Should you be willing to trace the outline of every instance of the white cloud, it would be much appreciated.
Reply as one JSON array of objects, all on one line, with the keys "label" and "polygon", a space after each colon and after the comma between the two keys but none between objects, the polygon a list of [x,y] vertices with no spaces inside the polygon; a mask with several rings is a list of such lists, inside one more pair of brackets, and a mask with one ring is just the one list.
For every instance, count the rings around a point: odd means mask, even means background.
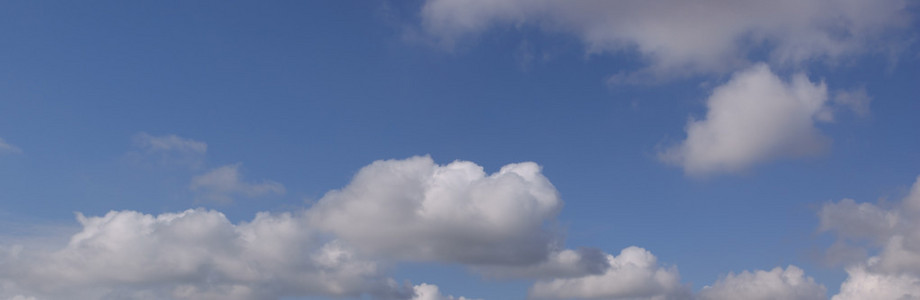
[{"label": "white cloud", "polygon": [[225,203],[230,202],[237,196],[254,197],[262,196],[272,194],[285,194],[285,189],[283,185],[273,181],[265,180],[261,182],[255,183],[244,182],[239,169],[242,164],[234,164],[220,167],[212,170],[205,174],[194,177],[190,185],[190,190],[201,193],[202,197],[208,200]]},{"label": "white cloud", "polygon": [[794,300],[826,299],[826,290],[824,286],[816,283],[813,278],[804,276],[804,271],[794,266],[788,266],[785,270],[779,267],[769,271],[758,270],[754,272],[745,271],[739,274],[730,274],[719,280],[711,286],[704,287],[699,294],[699,300],[732,300],[736,299],[757,300],[783,299]]},{"label": "white cloud", "polygon": [[354,251],[338,242],[318,239],[316,233],[310,230],[301,214],[284,213],[278,214],[260,213],[250,222],[233,224],[220,212],[198,209],[152,216],[132,211],[113,211],[101,217],[77,216],[83,230],[72,236],[65,248],[53,251],[38,251],[16,247],[0,253],[0,293],[15,293],[49,299],[274,299],[284,296],[325,295],[334,296],[356,296],[364,293],[386,295],[409,295],[391,280],[384,277],[378,263],[358,258]]},{"label": "white cloud", "polygon": [[852,242],[857,245],[847,246],[855,249],[860,244],[871,250],[878,249],[877,254],[862,262],[847,267],[848,279],[842,284],[840,293],[832,298],[836,300],[857,299],[920,299],[920,229],[920,177],[918,177],[907,196],[901,202],[886,206],[869,203],[858,204],[853,200],[845,199],[837,203],[829,203],[824,205],[819,213],[821,224],[820,231],[833,231],[841,239],[838,243]]},{"label": "white cloud", "polygon": [[642,299],[658,300],[673,299],[690,299],[689,288],[680,283],[680,275],[675,267],[666,268],[659,265],[656,257],[646,250],[638,247],[630,247],[625,249],[617,256],[607,255],[609,267],[601,274],[575,278],[559,279],[548,281],[538,281],[530,290],[530,297],[538,299],[631,299],[635,300]]},{"label": "white cloud", "polygon": [[414,287],[415,296],[410,300],[482,300],[480,299],[474,299],[463,297],[455,297],[451,295],[446,296],[441,294],[438,287],[439,286],[423,283]]},{"label": "white cloud", "polygon": [[868,271],[865,266],[855,266],[847,269],[848,277],[841,287],[840,293],[832,297],[832,300],[861,300],[866,299],[889,300],[903,300],[920,299],[920,278],[907,274],[887,274]]},{"label": "white cloud", "polygon": [[576,36],[584,43],[589,53],[614,52],[638,52],[650,65],[642,72],[653,77],[665,77],[698,72],[727,72],[744,65],[748,56],[765,51],[770,60],[777,64],[792,64],[814,59],[828,59],[832,61],[850,55],[879,49],[898,42],[895,38],[883,39],[890,30],[910,26],[905,0],[874,0],[762,1],[752,0],[727,2],[714,0],[694,1],[667,0],[661,1],[628,0],[618,1],[491,0],[427,0],[421,10],[422,30],[449,48],[459,41],[501,25],[530,25],[552,33],[564,33]]},{"label": "white cloud", "polygon": [[17,154],[22,153],[22,150],[19,148],[6,142],[3,138],[0,138],[0,154]]},{"label": "white cloud", "polygon": [[679,145],[662,152],[660,156],[664,161],[682,166],[687,174],[703,175],[721,172],[739,172],[757,163],[780,157],[794,157],[818,153],[829,143],[829,139],[822,135],[814,124],[827,110],[825,103],[827,99],[826,86],[822,83],[813,83],[803,74],[794,75],[791,82],[785,82],[771,72],[767,65],[759,64],[734,75],[730,81],[715,89],[707,101],[708,112],[704,120],[691,120],[687,126],[687,138]]},{"label": "white cloud", "polygon": [[487,176],[481,166],[465,161],[457,161],[443,166],[435,164],[429,156],[398,160],[377,161],[361,169],[345,188],[327,193],[310,211],[316,226],[334,233],[343,240],[365,251],[402,260],[422,261],[431,260],[469,264],[508,265],[529,265],[544,261],[557,246],[559,238],[551,226],[562,204],[555,187],[542,175],[540,166],[530,162],[506,165],[497,172]]}]

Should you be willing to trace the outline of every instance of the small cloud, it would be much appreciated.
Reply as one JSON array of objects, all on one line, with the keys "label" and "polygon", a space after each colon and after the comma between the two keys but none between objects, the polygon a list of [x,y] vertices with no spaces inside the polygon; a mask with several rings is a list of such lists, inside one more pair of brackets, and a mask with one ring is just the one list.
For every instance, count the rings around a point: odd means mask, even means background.
[{"label": "small cloud", "polygon": [[833,100],[835,104],[843,106],[851,110],[859,117],[867,117],[870,113],[870,105],[872,98],[867,93],[864,87],[863,87],[847,91],[837,91]]},{"label": "small cloud", "polygon": [[153,136],[144,132],[142,132],[135,135],[133,139],[135,147],[150,152],[184,152],[200,154],[204,154],[207,150],[207,144],[202,142],[180,137],[175,135]]},{"label": "small cloud", "polygon": [[2,138],[0,138],[0,154],[18,154],[22,153],[22,150],[16,146],[12,145],[8,143]]},{"label": "small cloud", "polygon": [[688,175],[704,175],[723,172],[728,173],[741,171],[759,163],[782,157],[797,157],[819,153],[831,142],[815,126],[815,121],[829,121],[829,116],[822,115],[826,111],[827,91],[825,83],[813,83],[803,74],[797,74],[787,83],[773,73],[766,64],[758,64],[750,68],[736,73],[729,82],[716,88],[707,101],[708,112],[704,120],[691,120],[686,127],[687,137],[681,144],[659,153],[659,157],[666,162],[682,166]]},{"label": "small cloud", "polygon": [[139,162],[150,163],[151,159],[156,164],[162,165],[183,166],[188,166],[194,168],[198,168],[202,166],[207,149],[207,144],[203,142],[174,135],[155,136],[142,132],[135,135],[132,139],[133,146],[136,150],[128,153],[127,158],[135,162]]},{"label": "small cloud", "polygon": [[282,184],[272,181],[267,180],[257,183],[244,182],[241,175],[239,168],[242,164],[236,164],[223,166],[212,170],[205,174],[193,178],[190,187],[191,190],[202,194],[202,196],[208,200],[224,203],[228,203],[233,201],[234,197],[240,196],[249,197],[256,197],[274,194],[285,194],[285,189]]}]

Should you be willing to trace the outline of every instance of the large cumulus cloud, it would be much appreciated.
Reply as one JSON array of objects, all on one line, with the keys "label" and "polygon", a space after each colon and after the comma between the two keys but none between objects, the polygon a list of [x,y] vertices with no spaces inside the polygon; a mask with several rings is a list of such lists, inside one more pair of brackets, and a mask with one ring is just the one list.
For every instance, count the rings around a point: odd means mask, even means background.
[{"label": "large cumulus cloud", "polygon": [[361,169],[347,187],[326,194],[310,211],[311,220],[315,226],[334,233],[344,241],[371,252],[404,260],[432,260],[476,264],[530,264],[542,261],[559,245],[559,237],[552,224],[562,204],[556,190],[546,177],[542,175],[540,166],[530,162],[506,165],[494,174],[486,174],[482,167],[471,162],[459,161],[441,166],[427,156],[398,160],[378,161]]}]

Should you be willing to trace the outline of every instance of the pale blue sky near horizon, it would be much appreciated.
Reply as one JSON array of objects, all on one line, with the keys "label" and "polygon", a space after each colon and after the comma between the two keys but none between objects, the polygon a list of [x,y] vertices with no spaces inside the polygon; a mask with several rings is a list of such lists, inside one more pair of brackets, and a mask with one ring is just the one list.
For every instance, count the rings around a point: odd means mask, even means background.
[{"label": "pale blue sky near horizon", "polygon": [[[0,139],[21,149],[21,153],[0,155],[0,217],[10,224],[55,224],[77,228],[74,212],[96,217],[114,209],[156,214],[201,207],[223,211],[233,223],[251,220],[256,212],[304,209],[331,190],[342,188],[360,168],[378,160],[430,155],[439,165],[462,159],[478,163],[490,174],[508,163],[536,161],[565,201],[558,219],[568,248],[595,247],[613,254],[630,245],[649,249],[662,264],[678,266],[682,280],[697,290],[730,272],[797,265],[834,294],[847,275],[841,268],[823,265],[819,256],[833,241],[831,235],[819,233],[817,212],[824,203],[849,198],[862,202],[902,199],[920,172],[920,48],[913,42],[893,58],[882,54],[861,55],[844,63],[806,62],[807,67],[773,68],[784,81],[802,71],[814,82],[825,81],[829,92],[863,87],[872,100],[866,117],[841,109],[833,122],[815,124],[832,141],[825,151],[809,157],[770,160],[734,173],[696,177],[658,159],[660,150],[683,141],[688,120],[704,118],[711,89],[728,81],[731,74],[700,74],[656,84],[620,85],[605,82],[610,75],[639,68],[645,61],[631,52],[586,54],[585,46],[573,37],[525,26],[492,28],[447,50],[411,37],[421,2],[347,1],[285,1],[269,3],[229,2],[11,1],[0,4]],[[524,299],[530,281],[487,279],[451,263],[407,263],[394,266],[393,279],[435,283],[451,294],[484,299]],[[283,183],[285,193],[236,198],[231,204],[203,200],[188,188],[191,179],[212,169],[238,163],[245,180]],[[153,136],[174,135],[208,144],[199,166],[169,165],[134,157],[132,139],[143,132]],[[909,30],[916,36],[919,24],[913,19]]]}]

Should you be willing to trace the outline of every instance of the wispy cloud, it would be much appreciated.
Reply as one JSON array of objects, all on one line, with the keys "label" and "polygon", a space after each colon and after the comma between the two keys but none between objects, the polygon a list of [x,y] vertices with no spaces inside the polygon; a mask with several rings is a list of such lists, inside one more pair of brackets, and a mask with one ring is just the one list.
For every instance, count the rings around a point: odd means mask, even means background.
[{"label": "wispy cloud", "polygon": [[232,202],[234,198],[242,196],[245,197],[256,197],[274,194],[280,195],[285,193],[285,189],[283,185],[274,181],[264,180],[260,182],[244,182],[240,169],[241,164],[237,163],[216,168],[206,173],[193,178],[189,187],[192,191],[199,193],[206,200],[224,203]]},{"label": "wispy cloud", "polygon": [[150,164],[199,168],[203,165],[206,152],[208,147],[206,143],[199,141],[174,135],[170,135],[154,136],[144,132],[140,132],[132,137],[133,151],[128,153],[127,158],[134,162],[141,162],[146,164]]},{"label": "wispy cloud", "polygon": [[8,143],[2,138],[0,138],[0,154],[18,154],[22,153],[22,151],[19,147],[12,145]]}]

